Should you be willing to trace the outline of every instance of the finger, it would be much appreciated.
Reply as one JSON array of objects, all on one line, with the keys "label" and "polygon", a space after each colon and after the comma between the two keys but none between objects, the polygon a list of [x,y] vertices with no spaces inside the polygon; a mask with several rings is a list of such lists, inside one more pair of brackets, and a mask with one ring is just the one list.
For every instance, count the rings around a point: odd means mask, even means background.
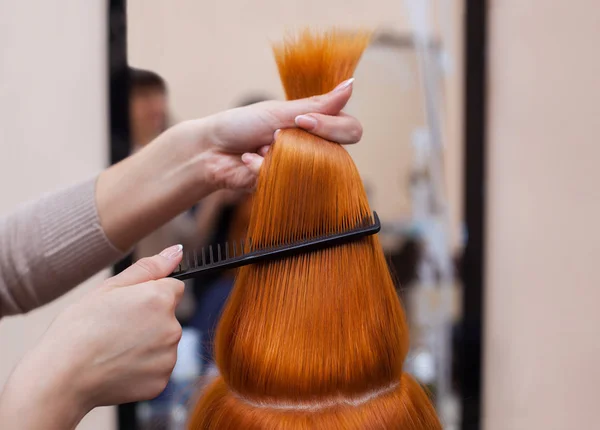
[{"label": "finger", "polygon": [[261,108],[266,108],[277,121],[274,125],[277,129],[295,127],[295,118],[300,115],[311,113],[318,113],[326,115],[338,115],[348,102],[352,94],[354,78],[352,78],[342,83],[332,91],[326,94],[292,101],[281,102],[281,101],[266,102]]},{"label": "finger", "polygon": [[253,153],[246,153],[242,155],[242,162],[247,166],[250,171],[256,175],[258,175],[264,159],[263,157],[257,154]]},{"label": "finger", "polygon": [[175,300],[176,306],[180,303],[184,295],[185,287],[185,285],[183,281],[177,280],[177,284],[173,284],[173,291],[175,296]]},{"label": "finger", "polygon": [[106,283],[112,286],[126,286],[163,278],[171,274],[179,264],[182,258],[182,253],[183,247],[179,244],[166,249],[159,254],[152,257],[141,259],[121,273],[107,280]]},{"label": "finger", "polygon": [[267,145],[260,148],[259,147],[258,154],[264,157],[266,155],[270,148],[270,145]]},{"label": "finger", "polygon": [[185,286],[184,282],[173,278],[163,278],[154,282],[155,284],[160,290],[169,291],[173,294],[174,300],[174,308],[178,305],[182,299],[184,294]]},{"label": "finger", "polygon": [[330,141],[342,144],[351,144],[359,142],[362,136],[363,130],[359,121],[355,118],[349,115],[342,113],[336,116],[331,116],[315,113],[313,114],[303,115],[296,117],[295,121],[297,126]]}]

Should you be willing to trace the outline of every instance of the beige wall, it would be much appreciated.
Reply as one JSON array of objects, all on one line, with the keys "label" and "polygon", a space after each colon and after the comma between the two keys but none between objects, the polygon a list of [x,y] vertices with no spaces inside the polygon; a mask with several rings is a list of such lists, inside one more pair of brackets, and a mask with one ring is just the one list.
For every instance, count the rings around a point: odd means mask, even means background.
[{"label": "beige wall", "polygon": [[594,0],[563,2],[505,0],[490,2],[491,39],[490,43],[489,170],[488,276],[487,280],[485,354],[485,430],[557,430],[598,428],[598,405],[600,341],[600,272],[598,268],[600,253],[600,184],[598,128],[600,60],[596,43],[600,38],[600,4]]},{"label": "beige wall", "polygon": [[[103,1],[84,2],[73,0],[64,1],[20,0],[0,2],[0,182],[1,186],[0,214],[5,214],[22,201],[89,176],[99,171],[107,159],[106,84],[106,7]],[[20,357],[34,344],[57,313],[77,296],[100,281],[101,275],[70,295],[49,306],[22,317],[6,318],[0,322],[0,388]],[[114,422],[113,410],[100,409],[91,413],[81,425],[80,429],[111,429]]]},{"label": "beige wall", "polygon": [[326,27],[333,25],[353,28],[363,26],[369,28],[382,27],[403,32],[409,28],[402,1],[392,0],[373,0],[368,3],[364,0],[299,0],[213,1],[179,0],[167,2],[160,0],[128,0],[129,59],[131,64],[150,68],[162,74],[172,85],[171,97],[176,115],[182,118],[199,117],[231,107],[249,90],[264,91],[275,97],[283,97],[270,45],[271,41],[279,41],[286,31],[301,28],[307,25]]}]

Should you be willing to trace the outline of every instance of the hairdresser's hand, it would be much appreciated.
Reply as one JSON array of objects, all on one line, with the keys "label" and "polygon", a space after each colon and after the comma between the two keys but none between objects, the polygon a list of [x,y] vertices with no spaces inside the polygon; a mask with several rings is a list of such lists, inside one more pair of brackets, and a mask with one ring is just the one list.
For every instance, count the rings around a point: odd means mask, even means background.
[{"label": "hairdresser's hand", "polygon": [[[181,327],[174,315],[175,308],[183,294],[183,282],[169,278],[162,279],[173,271],[181,260],[181,247],[172,247],[151,258],[143,259],[122,273],[110,279],[58,316],[36,348],[28,354],[13,373],[0,403],[1,428],[32,428],[57,429],[71,428],[93,407],[150,399],[158,395],[165,387],[176,361],[177,345],[181,335]],[[39,427],[35,424],[40,416],[44,417]],[[16,420],[11,422],[8,414]]]},{"label": "hairdresser's hand", "polygon": [[292,101],[270,101],[222,112],[203,119],[186,121],[169,129],[136,154],[102,173],[98,179],[96,190],[97,209],[104,232],[114,245],[124,251],[163,224],[218,189],[246,190],[254,187],[264,155],[273,141],[275,132],[282,128],[300,127],[325,139],[343,144],[355,143],[361,139],[362,128],[358,120],[341,112],[352,94],[352,80],[341,83],[336,90],[324,95]]},{"label": "hairdresser's hand", "polygon": [[358,142],[362,135],[362,127],[357,119],[342,112],[352,93],[353,79],[342,83],[333,91],[324,95],[292,101],[268,101],[219,113],[203,120],[183,123],[182,128],[188,127],[192,134],[199,124],[207,124],[209,132],[208,141],[210,151],[214,151],[219,156],[214,158],[211,180],[215,182],[215,186],[221,188],[252,188],[268,147],[273,141],[276,130],[286,128],[299,127],[328,140],[343,144],[350,144]]}]

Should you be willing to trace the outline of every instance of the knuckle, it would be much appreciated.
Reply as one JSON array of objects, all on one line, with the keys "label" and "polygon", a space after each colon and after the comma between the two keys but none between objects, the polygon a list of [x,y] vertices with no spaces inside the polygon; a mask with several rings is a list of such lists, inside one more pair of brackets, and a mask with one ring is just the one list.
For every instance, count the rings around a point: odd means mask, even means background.
[{"label": "knuckle", "polygon": [[350,132],[350,136],[353,142],[359,142],[362,137],[363,133],[363,129],[362,124],[358,123],[353,127],[351,128]]},{"label": "knuckle", "polygon": [[169,291],[162,291],[159,296],[160,296],[160,299],[162,306],[168,308],[166,309],[171,309],[175,307],[176,303],[176,299],[173,293]]},{"label": "knuckle", "polygon": [[163,376],[155,378],[149,385],[148,394],[150,398],[151,399],[156,397],[162,393],[168,384],[169,378],[164,376]]},{"label": "knuckle", "polygon": [[172,328],[169,331],[169,332],[168,338],[169,344],[174,345],[178,344],[181,339],[182,335],[182,328],[179,322],[175,321]]},{"label": "knuckle", "polygon": [[315,96],[311,96],[309,99],[310,104],[313,106],[313,110],[317,111],[322,109],[325,104],[326,100],[322,95],[317,95]]},{"label": "knuckle", "polygon": [[166,385],[175,367],[177,360],[177,349],[173,347],[173,351],[164,356],[162,361],[161,366],[158,370],[158,375],[161,380],[164,379]]},{"label": "knuckle", "polygon": [[161,288],[157,284],[151,285],[153,286],[148,286],[147,290],[146,299],[146,303],[151,309],[155,311],[165,309],[163,308],[172,306],[175,300],[173,295]]},{"label": "knuckle", "polygon": [[172,280],[173,288],[174,292],[179,296],[183,294],[185,289],[185,284],[183,281],[174,279]]},{"label": "knuckle", "polygon": [[159,265],[154,259],[150,258],[144,258],[135,263],[139,268],[148,273],[153,278],[157,276],[160,272],[160,267]]},{"label": "knuckle", "polygon": [[177,306],[178,303],[184,292],[185,286],[184,282],[179,280],[171,279],[165,279],[158,281],[163,298],[164,302],[163,302],[166,306],[173,307]]},{"label": "knuckle", "polygon": [[144,392],[142,396],[146,400],[154,398],[165,390],[177,361],[177,348],[172,348],[171,350],[160,357],[158,361],[157,365],[149,376],[146,381]]}]

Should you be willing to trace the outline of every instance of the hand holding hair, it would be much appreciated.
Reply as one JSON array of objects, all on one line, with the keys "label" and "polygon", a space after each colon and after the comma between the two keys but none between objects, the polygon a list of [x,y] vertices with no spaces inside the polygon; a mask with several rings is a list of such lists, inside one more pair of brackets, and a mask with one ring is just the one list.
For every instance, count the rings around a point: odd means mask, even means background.
[{"label": "hand holding hair", "polygon": [[[274,138],[274,133],[281,129],[299,127],[328,140],[343,144],[357,143],[362,135],[362,126],[357,119],[342,112],[349,100],[352,93],[354,79],[348,79],[338,85],[336,89],[324,95],[290,101],[268,101],[227,111],[209,118],[212,130],[214,150],[224,155],[243,154],[242,161],[251,172],[248,172],[236,163],[231,163],[240,169],[232,172],[227,169],[221,172],[217,179],[220,185],[226,188],[248,188],[253,186],[264,156]],[[236,156],[231,162],[239,161]]]},{"label": "hand holding hair", "polygon": [[181,262],[182,250],[180,245],[165,250],[159,255],[141,260],[117,276],[110,278],[59,315],[38,344],[20,363],[11,376],[0,399],[0,423],[2,428],[12,429],[47,430],[73,428],[95,406],[111,405],[154,398],[165,388],[176,361],[177,345],[181,335],[181,327],[173,312],[183,294],[184,283],[170,278],[164,279]]},{"label": "hand holding hair", "polygon": [[138,153],[103,172],[98,179],[96,197],[98,212],[104,232],[118,249],[127,250],[136,242],[217,189],[253,189],[265,153],[273,142],[275,132],[281,129],[299,127],[328,140],[344,144],[357,143],[363,131],[358,120],[342,112],[352,93],[352,79],[342,82],[335,90],[324,95],[289,101],[269,101],[225,111],[205,118],[183,122],[169,129]]}]

